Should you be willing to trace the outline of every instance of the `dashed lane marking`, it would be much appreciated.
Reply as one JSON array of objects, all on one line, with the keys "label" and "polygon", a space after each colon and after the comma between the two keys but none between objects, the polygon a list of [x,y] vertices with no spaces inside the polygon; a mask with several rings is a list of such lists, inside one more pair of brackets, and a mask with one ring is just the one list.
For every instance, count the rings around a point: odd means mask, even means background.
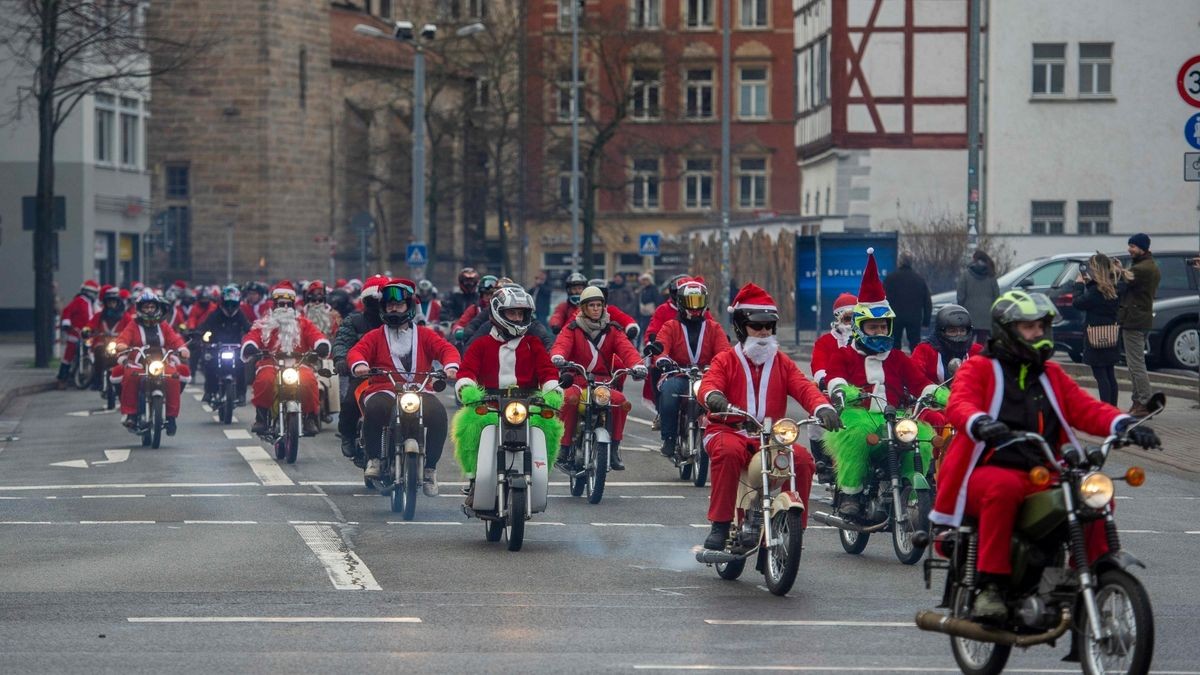
[{"label": "dashed lane marking", "polygon": [[666,527],[664,524],[656,523],[608,523],[592,522],[591,525],[595,527],[655,527],[659,528]]},{"label": "dashed lane marking", "polygon": [[253,438],[248,431],[244,429],[222,429],[223,433],[228,440],[249,440]]},{"label": "dashed lane marking", "polygon": [[703,623],[711,625],[748,626],[776,626],[799,627],[878,627],[883,628],[887,627],[916,628],[915,623],[911,621],[905,622],[887,622],[832,620],[828,621],[816,620],[735,620],[705,619]]},{"label": "dashed lane marking", "polygon": [[227,487],[260,486],[259,482],[225,482],[223,483],[118,483],[96,484],[68,484],[0,486],[0,491],[38,491],[92,489],[123,489],[184,488]]},{"label": "dashed lane marking", "polygon": [[422,623],[421,619],[417,617],[267,617],[241,616],[227,616],[225,617],[128,617],[127,621],[131,623]]},{"label": "dashed lane marking", "polygon": [[247,520],[184,520],[183,524],[200,524],[223,525],[254,525],[258,524],[257,521]]},{"label": "dashed lane marking", "polygon": [[255,445],[251,446],[237,446],[237,450],[249,465],[251,469],[264,486],[278,486],[295,484],[272,458],[260,446]]},{"label": "dashed lane marking", "polygon": [[365,564],[332,527],[327,525],[316,525],[298,524],[294,527],[325,568],[328,577],[337,590],[382,590]]},{"label": "dashed lane marking", "polygon": [[459,521],[386,521],[386,524],[391,525],[406,525],[429,526],[460,526],[466,524]]},{"label": "dashed lane marking", "polygon": [[650,420],[648,420],[632,415],[627,415],[626,419],[648,427],[652,427],[654,423]]},{"label": "dashed lane marking", "polygon": [[101,494],[97,495],[81,495],[81,499],[106,499],[129,498],[143,498],[147,496],[143,494]]}]

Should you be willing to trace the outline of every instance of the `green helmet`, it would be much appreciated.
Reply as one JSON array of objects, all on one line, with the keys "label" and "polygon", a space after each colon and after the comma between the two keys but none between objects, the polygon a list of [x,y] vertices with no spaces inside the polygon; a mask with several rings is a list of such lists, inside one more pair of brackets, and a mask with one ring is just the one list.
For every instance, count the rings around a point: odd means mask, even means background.
[{"label": "green helmet", "polygon": [[[1018,363],[1040,366],[1052,357],[1055,349],[1052,328],[1052,322],[1057,313],[1053,304],[1047,296],[1041,293],[1030,293],[1020,290],[1011,290],[1000,295],[992,305],[991,316],[992,324],[990,345],[992,349]],[[1043,325],[1043,336],[1031,342],[1024,338],[1014,324],[1025,321],[1040,321]]]}]

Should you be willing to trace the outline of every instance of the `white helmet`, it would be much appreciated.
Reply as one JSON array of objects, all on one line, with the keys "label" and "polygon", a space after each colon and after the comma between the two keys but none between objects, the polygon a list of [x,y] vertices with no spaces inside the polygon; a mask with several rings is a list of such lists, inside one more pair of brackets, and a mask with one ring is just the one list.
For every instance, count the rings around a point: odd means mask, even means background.
[{"label": "white helmet", "polygon": [[[496,289],[490,300],[491,314],[490,318],[492,323],[502,335],[510,339],[523,336],[531,326],[534,309],[534,303],[532,297],[520,287],[512,287],[504,286]],[[518,321],[513,321],[504,316],[504,311],[513,309],[524,310],[523,317]]]}]

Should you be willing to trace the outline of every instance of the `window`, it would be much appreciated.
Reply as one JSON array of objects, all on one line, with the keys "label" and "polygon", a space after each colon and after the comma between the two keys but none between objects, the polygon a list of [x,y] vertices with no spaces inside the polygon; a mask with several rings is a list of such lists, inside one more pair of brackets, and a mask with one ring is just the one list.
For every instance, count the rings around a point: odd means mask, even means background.
[{"label": "window", "polygon": [[[766,160],[762,158],[741,158],[738,164],[738,193],[739,197],[738,206],[743,209],[758,209],[765,208],[767,204],[766,185]],[[818,203],[816,208],[819,212],[819,192],[818,195]]]},{"label": "window", "polygon": [[115,121],[116,117],[114,96],[104,94],[96,94],[94,98],[95,104],[95,162],[100,163],[106,163],[110,164],[115,162],[115,138],[116,134]]},{"label": "window", "polygon": [[[558,187],[559,203],[562,208],[569,210],[572,204],[571,189],[571,164],[569,161],[561,162],[558,178]],[[578,185],[580,203],[582,209],[583,193],[583,186],[581,182]]]},{"label": "window", "polygon": [[825,191],[826,213],[832,213],[831,190],[828,186]]},{"label": "window", "polygon": [[749,67],[747,68],[739,68],[739,106],[738,113],[740,119],[767,119],[767,70],[763,67]]},{"label": "window", "polygon": [[306,107],[307,87],[307,52],[306,47],[301,47],[299,51],[299,70],[298,74],[299,82],[299,104],[302,109]]},{"label": "window", "polygon": [[1078,206],[1078,235],[1094,235],[1109,234],[1111,218],[1111,201],[1079,201]]},{"label": "window", "polygon": [[1066,44],[1033,44],[1033,76],[1032,95],[1037,96],[1062,95],[1064,90],[1065,56]]},{"label": "window", "polygon": [[631,204],[635,209],[652,210],[659,208],[659,160],[655,158],[647,159],[643,158],[633,160],[633,175]]},{"label": "window", "polygon": [[467,18],[475,20],[484,20],[488,18],[487,0],[467,0]]},{"label": "window", "polygon": [[1015,287],[1049,288],[1058,280],[1066,268],[1068,261],[1064,260],[1058,260],[1056,261],[1051,261],[1033,270],[1019,281]]},{"label": "window", "polygon": [[652,29],[659,28],[661,24],[661,0],[631,0],[630,13],[630,18],[629,22],[631,27],[642,29]]},{"label": "window", "polygon": [[708,119],[714,116],[713,98],[714,86],[714,77],[712,68],[703,69],[687,69],[685,75],[685,118],[692,119]]},{"label": "window", "polygon": [[[559,74],[558,89],[558,106],[557,104],[558,118],[561,121],[571,121],[573,114],[572,102],[571,98],[572,84],[571,70],[568,68],[560,70]],[[585,72],[581,69],[577,75],[581,90]],[[577,97],[582,99],[582,91],[578,91]]]},{"label": "window", "polygon": [[167,165],[165,168],[165,196],[169,199],[188,199],[190,195],[190,168],[186,165]]},{"label": "window", "polygon": [[713,0],[686,0],[686,26],[693,29],[702,28],[710,28],[714,26],[714,13]]},{"label": "window", "polygon": [[823,105],[828,99],[828,35],[821,38],[809,51],[807,92],[808,96],[808,108],[814,108]]},{"label": "window", "polygon": [[1110,96],[1112,92],[1111,86],[1112,64],[1112,43],[1080,43],[1079,48],[1079,96]]},{"label": "window", "polygon": [[486,109],[489,104],[490,90],[488,77],[480,76],[474,82],[474,107],[478,110]]},{"label": "window", "polygon": [[712,207],[712,197],[713,175],[711,159],[687,159],[685,163],[684,184],[684,209],[706,209]]},{"label": "window", "polygon": [[1031,208],[1031,233],[1043,235],[1062,235],[1064,230],[1064,218],[1065,202],[1059,201],[1033,201]]},{"label": "window", "polygon": [[191,263],[190,244],[190,208],[186,206],[170,206],[167,210],[166,229],[164,244],[169,252],[169,263],[172,268],[183,269],[189,268]]},{"label": "window", "polygon": [[756,28],[767,27],[768,23],[768,4],[767,0],[740,0],[740,25],[744,28]]},{"label": "window", "polygon": [[139,143],[140,119],[138,108],[138,100],[123,97],[119,100],[121,104],[120,125],[120,164],[125,167],[138,167],[140,163]]},{"label": "window", "polygon": [[388,18],[389,19],[393,17],[393,4],[392,0],[379,0],[379,8],[378,15],[384,18]]},{"label": "window", "polygon": [[659,71],[647,69],[634,69],[632,79],[633,96],[632,117],[638,120],[647,120],[656,119],[661,115],[660,104],[660,96],[661,84]]}]

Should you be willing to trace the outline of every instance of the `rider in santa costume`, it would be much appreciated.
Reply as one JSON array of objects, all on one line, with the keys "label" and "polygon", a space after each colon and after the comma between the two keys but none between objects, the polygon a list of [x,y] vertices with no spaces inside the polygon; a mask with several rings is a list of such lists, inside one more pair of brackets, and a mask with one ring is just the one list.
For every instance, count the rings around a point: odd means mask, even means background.
[{"label": "rider in santa costume", "polygon": [[833,320],[830,325],[830,330],[816,339],[811,353],[810,366],[814,381],[824,390],[826,385],[828,363],[839,350],[849,345],[853,337],[853,310],[859,299],[851,293],[842,293],[836,299],[833,306]]},{"label": "rider in santa costume", "polygon": [[82,333],[97,312],[96,301],[101,289],[99,283],[93,280],[87,280],[81,285],[80,290],[61,312],[60,328],[66,344],[57,378],[59,389],[65,389],[71,363],[75,360],[82,338]]},{"label": "rider in santa costume", "polygon": [[[763,289],[752,283],[742,288],[728,308],[739,344],[715,356],[700,385],[699,398],[710,412],[703,445],[711,458],[712,489],[708,513],[712,528],[704,542],[705,549],[718,550],[724,549],[735,512],[735,503],[739,477],[760,447],[758,438],[750,436],[738,423],[741,415],[726,413],[731,405],[745,411],[761,423],[765,418],[778,419],[786,416],[788,398],[792,397],[829,429],[839,428],[841,423],[829,401],[788,356],[779,352],[775,332],[779,313],[774,301]],[[815,467],[812,457],[804,447],[793,445],[797,489],[807,506]]]},{"label": "rider in santa costume", "polygon": [[[1082,451],[1075,430],[1101,437],[1125,431],[1136,419],[1086,393],[1052,358],[1054,351],[1052,323],[1057,310],[1045,294],[1007,291],[992,306],[991,336],[982,356],[967,359],[958,371],[945,414],[957,430],[937,477],[937,495],[929,519],[936,525],[959,527],[965,514],[978,520],[979,546],[977,567],[982,589],[971,614],[976,620],[1002,620],[1008,613],[1000,589],[1006,586],[1011,572],[1011,540],[1015,520],[1025,497],[1051,486],[1034,486],[1028,470],[1047,461],[1040,448],[1026,442],[1012,443],[1013,432],[1034,431],[1043,436],[1055,452],[1066,443]],[[1101,519],[1086,524],[1087,552],[1090,561],[1106,552],[1105,521]],[[1149,427],[1141,426],[1127,430],[1130,441],[1147,448],[1159,446],[1159,439]]]},{"label": "rider in santa costume", "polygon": [[[256,420],[252,428],[253,433],[264,433],[270,423],[270,409],[275,401],[276,365],[272,355],[278,353],[306,353],[314,350],[322,359],[330,354],[330,341],[306,318],[299,315],[295,307],[297,294],[290,282],[282,281],[271,292],[272,310],[256,322],[242,340],[242,359],[248,362],[256,353],[263,352],[257,364],[253,384],[252,402],[256,409]],[[303,434],[309,436],[317,434],[316,416],[319,411],[318,387],[315,374],[307,365],[299,365]]]},{"label": "rider in santa costume", "polygon": [[[182,384],[190,380],[190,371],[184,361],[190,356],[184,341],[166,319],[166,313],[159,297],[147,289],[136,299],[137,320],[128,322],[116,339],[118,352],[122,353],[129,349],[139,347],[156,347],[163,351],[172,350],[176,352],[165,363],[164,373],[169,376],[162,381],[165,398],[165,430],[170,437],[176,432],[176,419],[179,413]],[[120,401],[121,414],[127,415],[124,423],[128,428],[134,425],[138,408],[139,389],[138,382],[144,367],[141,356],[136,354],[120,356],[119,363],[110,370],[110,381],[117,385],[128,379],[121,388]]]},{"label": "rider in santa costume", "polygon": [[980,353],[984,346],[974,341],[974,331],[969,312],[962,306],[955,304],[944,305],[935,315],[932,334],[924,340],[912,351],[911,360],[931,381],[941,383],[953,376],[956,368],[965,360]]}]

